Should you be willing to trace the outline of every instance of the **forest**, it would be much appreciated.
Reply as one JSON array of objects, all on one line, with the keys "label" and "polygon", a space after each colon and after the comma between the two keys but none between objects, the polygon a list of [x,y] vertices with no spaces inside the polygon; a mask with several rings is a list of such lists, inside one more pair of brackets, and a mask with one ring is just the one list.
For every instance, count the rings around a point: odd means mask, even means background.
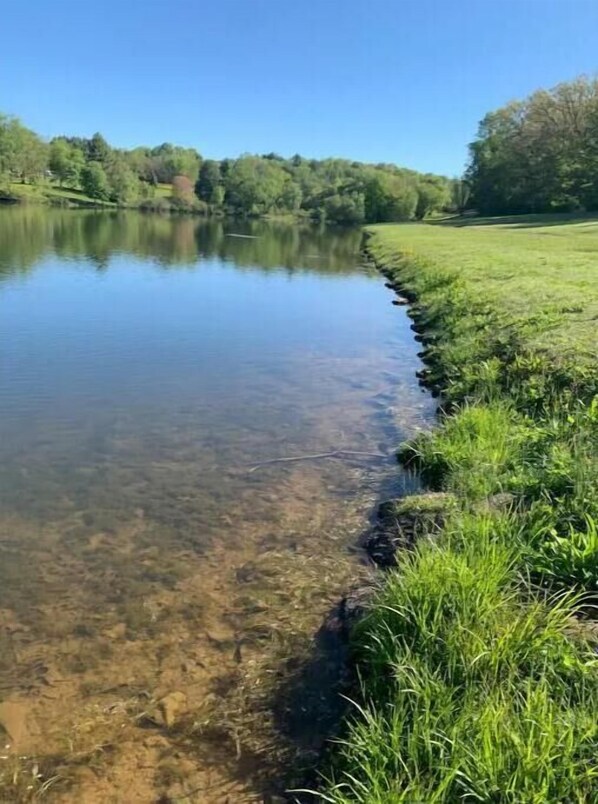
[{"label": "forest", "polygon": [[26,198],[29,187],[55,204],[74,199],[60,192],[64,188],[81,193],[86,201],[159,210],[252,216],[275,215],[301,216],[315,220],[349,224],[420,219],[434,212],[459,208],[460,182],[436,175],[426,174],[388,164],[368,164],[337,158],[315,160],[296,155],[288,160],[274,153],[219,160],[205,159],[194,149],[164,143],[156,147],[138,147],[128,150],[113,148],[99,132],[89,138],[58,136],[47,142],[15,118],[0,115],[0,198]]},{"label": "forest", "polygon": [[598,79],[581,78],[563,83],[550,90],[539,90],[525,100],[512,102],[486,115],[480,124],[476,140],[470,146],[470,163],[465,177],[471,191],[471,205],[482,215],[493,215],[578,211],[593,211],[598,209]]}]

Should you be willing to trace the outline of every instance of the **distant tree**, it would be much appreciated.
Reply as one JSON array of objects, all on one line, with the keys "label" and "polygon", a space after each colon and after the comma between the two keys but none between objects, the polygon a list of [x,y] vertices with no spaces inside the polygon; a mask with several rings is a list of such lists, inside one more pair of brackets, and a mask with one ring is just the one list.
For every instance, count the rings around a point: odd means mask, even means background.
[{"label": "distant tree", "polygon": [[365,218],[365,207],[363,194],[359,193],[355,193],[351,195],[333,195],[327,198],[324,204],[323,211],[325,219],[336,223],[353,225],[362,223]]},{"label": "distant tree", "polygon": [[428,214],[442,209],[448,207],[450,200],[449,188],[446,182],[437,180],[425,178],[417,183],[417,200],[415,212],[415,217],[421,220]]},{"label": "distant tree", "polygon": [[[47,164],[61,185],[80,186],[93,198],[127,204],[143,200],[149,206],[179,206],[201,211],[221,209],[242,214],[258,215],[279,211],[345,223],[405,220],[442,206],[449,197],[449,182],[442,177],[422,174],[389,164],[368,165],[345,159],[306,159],[296,154],[288,160],[274,152],[260,156],[246,155],[238,159],[203,160],[197,151],[167,142],[152,148],[142,146],[128,150],[113,149],[99,132],[88,139],[64,136],[53,139],[48,148],[40,138],[13,118],[0,116],[0,178],[4,191],[15,178],[26,182],[44,174]],[[518,168],[511,167],[518,159],[506,158],[506,132],[518,130],[510,110],[490,117],[485,123],[474,149],[480,156],[468,180],[477,191],[485,187],[496,196],[520,193],[525,178],[519,151],[526,154],[534,176],[540,175],[553,158],[558,141],[553,137],[542,156],[534,156],[519,145]],[[582,156],[577,161],[572,150],[561,148],[558,204],[598,203],[597,156],[592,150],[592,138],[586,138]],[[537,130],[546,135],[546,120],[553,114],[555,102],[563,119],[568,103],[584,103],[583,130],[598,132],[598,107],[592,118],[586,85],[554,98],[541,96],[535,102],[524,143],[535,142],[538,155]],[[172,199],[156,198],[155,186],[160,183],[172,185]]]},{"label": "distant tree", "polygon": [[486,115],[480,124],[476,139],[470,146],[470,162],[465,176],[471,189],[472,205],[482,214],[510,214],[598,208],[598,79],[581,79],[561,84],[548,91],[539,91],[522,101],[514,102]]},{"label": "distant tree", "polygon": [[61,187],[65,183],[72,187],[78,186],[82,169],[85,163],[85,157],[83,151],[71,144],[63,136],[52,140],[49,147],[49,169],[58,180]]},{"label": "distant tree", "polygon": [[366,182],[365,207],[366,220],[370,222],[384,222],[410,220],[415,214],[418,198],[416,182],[412,176],[389,172],[379,169],[370,171]]},{"label": "distant tree", "polygon": [[223,180],[226,180],[231,170],[235,160],[228,158],[224,158],[219,163],[221,175]]},{"label": "distant tree", "polygon": [[469,183],[462,179],[454,179],[451,183],[451,191],[452,205],[455,211],[461,214],[467,209],[467,207],[471,193],[471,189]]},{"label": "distant tree", "polygon": [[172,185],[172,197],[177,200],[188,203],[192,203],[194,200],[194,185],[188,177],[184,175],[178,175],[173,178]]},{"label": "distant tree", "polygon": [[110,200],[120,204],[126,204],[133,203],[140,195],[140,183],[138,178],[132,170],[123,154],[113,155],[105,170],[109,191]]},{"label": "distant tree", "polygon": [[197,180],[201,163],[201,157],[195,149],[175,146],[170,143],[163,143],[150,151],[153,173],[157,181],[163,183],[171,183],[176,175],[186,175],[194,184]]},{"label": "distant tree", "polygon": [[290,180],[286,182],[280,201],[282,208],[290,212],[296,212],[300,209],[302,200],[302,194],[301,187],[297,184]]},{"label": "distant tree", "polygon": [[276,163],[259,157],[245,156],[235,161],[231,168],[226,180],[226,201],[240,212],[252,214],[266,213],[272,211],[280,201],[283,195],[286,184],[289,178],[285,170]]},{"label": "distant tree", "polygon": [[24,127],[20,127],[18,143],[17,159],[15,167],[15,171],[23,182],[32,181],[42,178],[47,168],[48,162],[48,147],[46,143],[32,131]]},{"label": "distant tree", "polygon": [[48,152],[47,146],[38,135],[26,127],[17,119],[0,115],[0,175],[4,176],[6,182],[16,179],[26,182],[42,177],[47,166]]},{"label": "distant tree", "polygon": [[88,142],[87,149],[87,157],[90,162],[96,162],[103,163],[107,162],[111,154],[111,149],[109,145],[102,135],[97,131]]},{"label": "distant tree", "polygon": [[106,173],[102,165],[98,162],[90,162],[86,164],[81,173],[81,186],[84,193],[92,198],[100,200],[109,200],[111,195],[111,190]]},{"label": "distant tree", "polygon": [[[198,179],[195,186],[195,191],[198,198],[212,205],[218,205],[217,190],[222,186],[222,177],[219,163],[214,160],[204,160],[201,166]],[[223,198],[223,192],[219,192],[218,196],[221,205]]]},{"label": "distant tree", "polygon": [[150,149],[142,146],[123,153],[130,168],[141,181],[149,183],[155,183],[151,162]]},{"label": "distant tree", "polygon": [[16,139],[14,131],[14,127],[16,123],[15,119],[4,115],[0,115],[0,174],[5,177],[9,177],[14,163],[16,147]]}]

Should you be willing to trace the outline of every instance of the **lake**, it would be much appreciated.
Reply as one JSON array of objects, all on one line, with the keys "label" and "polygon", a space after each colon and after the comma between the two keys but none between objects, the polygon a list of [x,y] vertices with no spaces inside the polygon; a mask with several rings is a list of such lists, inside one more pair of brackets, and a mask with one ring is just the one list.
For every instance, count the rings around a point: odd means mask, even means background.
[{"label": "lake", "polygon": [[372,572],[356,547],[380,500],[413,482],[398,472],[392,453],[397,444],[430,422],[434,406],[417,385],[418,351],[405,311],[394,306],[381,277],[361,263],[361,231],[258,222],[206,221],[185,217],[13,207],[0,210],[0,738],[6,747],[0,760],[0,800],[28,800],[46,784],[49,799],[64,802],[264,801],[278,768],[298,751],[303,758],[318,755],[322,739],[317,703],[299,726],[292,698],[281,695],[313,659],[315,633],[330,607],[359,579]]}]

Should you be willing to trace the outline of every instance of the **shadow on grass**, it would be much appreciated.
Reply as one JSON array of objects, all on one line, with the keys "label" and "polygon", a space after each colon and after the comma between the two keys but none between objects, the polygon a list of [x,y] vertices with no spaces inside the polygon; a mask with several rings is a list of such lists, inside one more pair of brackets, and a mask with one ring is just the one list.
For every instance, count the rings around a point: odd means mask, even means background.
[{"label": "shadow on grass", "polygon": [[511,228],[534,228],[587,223],[598,223],[598,213],[588,213],[573,212],[569,213],[555,213],[527,214],[492,217],[458,216],[428,221],[430,225],[455,228],[483,226],[501,226]]}]

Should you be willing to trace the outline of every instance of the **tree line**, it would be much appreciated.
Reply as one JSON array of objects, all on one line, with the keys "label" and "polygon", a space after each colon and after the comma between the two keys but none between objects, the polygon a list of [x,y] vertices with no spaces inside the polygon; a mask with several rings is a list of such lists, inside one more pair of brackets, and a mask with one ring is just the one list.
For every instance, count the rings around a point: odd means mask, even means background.
[{"label": "tree line", "polygon": [[598,79],[580,78],[571,82],[562,83],[550,90],[537,91],[524,100],[510,103],[486,115],[480,124],[476,139],[470,146],[470,162],[466,174],[466,180],[471,192],[470,203],[479,213],[489,215],[598,210]]},{"label": "tree line", "polygon": [[426,174],[389,164],[368,164],[342,159],[306,159],[297,154],[288,160],[274,153],[219,160],[204,159],[196,150],[165,143],[156,147],[137,147],[129,150],[113,148],[99,132],[88,138],[60,136],[46,142],[17,119],[0,115],[0,194],[8,195],[11,183],[44,184],[76,190],[97,201],[157,209],[176,209],[206,213],[251,215],[294,214],[316,220],[355,224],[369,222],[421,219],[434,212],[458,207],[458,182],[433,174]]}]

